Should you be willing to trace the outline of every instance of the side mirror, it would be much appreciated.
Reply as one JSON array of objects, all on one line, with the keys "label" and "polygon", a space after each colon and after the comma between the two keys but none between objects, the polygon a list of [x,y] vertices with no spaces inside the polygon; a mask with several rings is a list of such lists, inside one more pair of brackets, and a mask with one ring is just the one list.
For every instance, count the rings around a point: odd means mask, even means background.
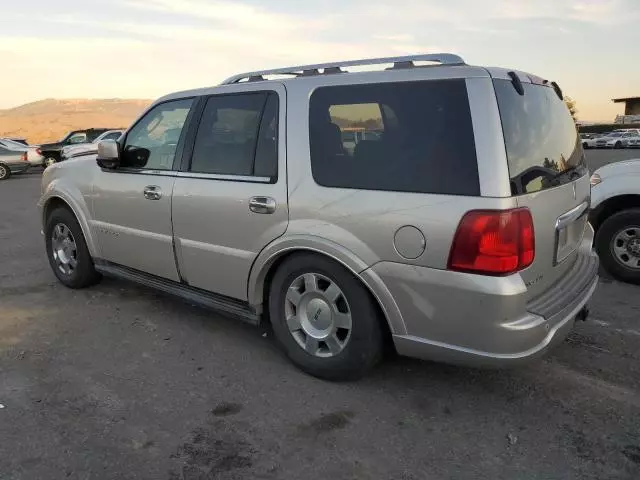
[{"label": "side mirror", "polygon": [[98,152],[96,162],[101,168],[108,169],[115,169],[119,167],[120,161],[119,144],[114,140],[103,140],[98,143]]}]

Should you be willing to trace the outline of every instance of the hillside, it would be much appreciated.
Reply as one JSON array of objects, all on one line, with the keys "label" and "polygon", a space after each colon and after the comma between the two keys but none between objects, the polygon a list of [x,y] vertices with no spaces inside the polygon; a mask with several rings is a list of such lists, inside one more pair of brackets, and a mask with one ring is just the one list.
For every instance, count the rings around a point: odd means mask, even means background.
[{"label": "hillside", "polygon": [[107,99],[47,99],[0,111],[0,136],[19,137],[26,138],[30,144],[35,144],[58,140],[67,132],[74,129],[96,127],[120,128],[129,126],[151,102],[151,100]]}]

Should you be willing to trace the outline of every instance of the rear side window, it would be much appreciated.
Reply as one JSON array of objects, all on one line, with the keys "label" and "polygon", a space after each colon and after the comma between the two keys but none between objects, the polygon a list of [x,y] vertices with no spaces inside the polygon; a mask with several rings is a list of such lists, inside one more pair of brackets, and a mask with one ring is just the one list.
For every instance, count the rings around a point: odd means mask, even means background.
[{"label": "rear side window", "polygon": [[272,181],[277,174],[277,132],[278,98],[276,93],[259,92],[254,93],[212,96],[207,101],[197,133],[190,171],[200,173],[240,176],[270,177]]},{"label": "rear side window", "polygon": [[312,174],[316,182],[322,186],[359,189],[476,196],[480,194],[475,146],[467,92],[464,80],[429,81],[326,87],[315,90],[310,99],[310,141]]},{"label": "rear side window", "polygon": [[519,95],[510,80],[494,80],[495,87],[504,135],[510,178],[512,195],[528,194],[568,183],[585,173],[584,156],[576,126],[563,100],[559,98],[554,89],[546,86],[523,83],[524,95]]}]

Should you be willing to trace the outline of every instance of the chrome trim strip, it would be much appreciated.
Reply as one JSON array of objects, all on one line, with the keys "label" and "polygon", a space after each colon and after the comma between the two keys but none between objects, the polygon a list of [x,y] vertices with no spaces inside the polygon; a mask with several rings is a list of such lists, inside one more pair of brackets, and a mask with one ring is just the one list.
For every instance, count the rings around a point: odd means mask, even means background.
[{"label": "chrome trim strip", "polygon": [[556,225],[556,229],[559,230],[563,228],[572,223],[581,217],[589,208],[589,202],[585,201],[576,207],[557,218]]},{"label": "chrome trim strip", "polygon": [[262,177],[252,176],[236,175],[214,174],[190,172],[178,172],[176,176],[180,178],[186,178],[207,179],[212,180],[233,181],[237,181],[255,183],[271,183],[271,177]]}]

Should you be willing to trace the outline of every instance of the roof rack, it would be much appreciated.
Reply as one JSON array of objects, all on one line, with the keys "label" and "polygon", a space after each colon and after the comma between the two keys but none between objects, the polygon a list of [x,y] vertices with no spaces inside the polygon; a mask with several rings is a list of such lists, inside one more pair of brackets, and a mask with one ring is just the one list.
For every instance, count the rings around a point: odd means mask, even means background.
[{"label": "roof rack", "polygon": [[[448,53],[435,53],[429,54],[395,57],[388,57],[337,62],[321,64],[297,66],[238,74],[231,77],[222,82],[222,85],[234,84],[243,80],[252,81],[256,81],[265,80],[263,76],[270,75],[290,75],[296,77],[302,77],[329,74],[346,73],[341,67],[348,67],[386,64],[393,63],[393,69],[408,68],[416,67],[414,62],[420,61],[435,62],[445,65],[461,65],[466,63],[460,56]],[[319,70],[324,70],[321,74]]]}]

